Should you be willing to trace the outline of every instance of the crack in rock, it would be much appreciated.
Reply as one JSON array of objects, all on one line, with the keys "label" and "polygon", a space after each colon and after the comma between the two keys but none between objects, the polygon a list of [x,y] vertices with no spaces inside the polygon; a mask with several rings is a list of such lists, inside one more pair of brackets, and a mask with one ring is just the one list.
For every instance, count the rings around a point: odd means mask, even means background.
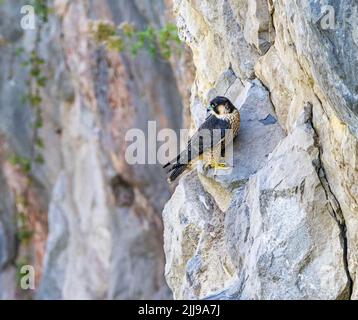
[{"label": "crack in rock", "polygon": [[339,228],[340,232],[340,241],[343,251],[343,261],[344,267],[347,277],[348,285],[347,292],[342,292],[342,298],[344,299],[343,295],[347,294],[349,300],[351,299],[353,288],[353,280],[350,273],[349,269],[348,256],[348,248],[347,229],[344,217],[342,211],[341,207],[329,184],[321,158],[321,154],[322,150],[319,141],[319,136],[313,124],[312,106],[309,102],[309,116],[307,121],[310,125],[314,131],[315,137],[315,145],[318,150],[318,162],[314,164],[317,174],[325,192],[326,198],[330,206],[330,213],[332,217],[336,222]]}]

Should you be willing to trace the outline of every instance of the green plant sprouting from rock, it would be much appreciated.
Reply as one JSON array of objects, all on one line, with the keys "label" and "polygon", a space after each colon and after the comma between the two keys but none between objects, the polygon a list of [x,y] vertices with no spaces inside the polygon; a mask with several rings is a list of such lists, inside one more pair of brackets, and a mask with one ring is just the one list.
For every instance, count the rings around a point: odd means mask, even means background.
[{"label": "green plant sprouting from rock", "polygon": [[26,53],[24,49],[20,48],[15,53],[23,58],[22,66],[28,68],[28,87],[27,91],[23,96],[24,103],[28,103],[32,107],[34,114],[34,118],[32,126],[33,130],[33,144],[30,162],[34,161],[39,164],[43,164],[44,160],[41,151],[44,147],[44,143],[38,132],[43,126],[43,116],[41,90],[46,86],[47,78],[44,74],[43,68],[45,63],[44,59],[41,58],[36,49],[33,49],[30,53]]},{"label": "green plant sprouting from rock", "polygon": [[140,50],[145,49],[152,57],[160,56],[166,60],[170,58],[173,53],[173,51],[180,52],[181,48],[180,44],[181,42],[178,36],[177,27],[173,24],[169,23],[160,28],[156,28],[149,26],[143,30],[138,30],[133,24],[126,22],[122,23],[119,27],[110,22],[104,21],[97,21],[90,24],[90,32],[96,42],[103,44],[110,50],[115,50],[121,52],[129,52],[133,55],[136,56]]},{"label": "green plant sprouting from rock", "polygon": [[34,232],[29,224],[28,215],[26,212],[29,208],[28,201],[25,197],[21,196],[17,196],[19,197],[16,197],[16,203],[17,213],[16,217],[17,223],[17,237],[20,243],[26,245],[28,245],[30,241],[32,238]]},{"label": "green plant sprouting from rock", "polygon": [[20,168],[24,174],[28,175],[31,171],[31,160],[27,158],[20,156],[16,154],[13,154],[9,156],[7,160],[14,166],[16,166]]},{"label": "green plant sprouting from rock", "polygon": [[[50,9],[47,4],[47,0],[32,0],[29,4],[34,6],[37,20],[36,31],[36,36],[34,46],[30,49],[19,47],[15,48],[14,55],[17,59],[26,73],[26,91],[22,97],[23,103],[31,107],[33,116],[31,122],[31,148],[29,154],[25,156],[14,153],[10,154],[7,158],[8,162],[17,169],[23,182],[22,189],[15,191],[15,205],[16,213],[14,217],[17,228],[17,238],[19,245],[16,261],[18,282],[21,278],[20,270],[23,265],[31,264],[33,257],[32,251],[28,249],[32,244],[35,233],[35,228],[32,221],[34,213],[37,209],[33,205],[31,201],[33,182],[33,172],[34,164],[44,164],[44,158],[42,152],[45,146],[39,131],[43,126],[43,91],[47,83],[46,70],[46,63],[40,52],[39,44],[41,41],[41,34],[43,26],[47,23],[49,17]],[[19,295],[23,298],[31,298],[33,294],[19,289]]]},{"label": "green plant sprouting from rock", "polygon": [[46,23],[48,20],[48,16],[51,11],[51,9],[48,5],[48,1],[46,0],[33,0],[31,4],[33,5],[35,12],[37,16],[41,21],[39,22]]},{"label": "green plant sprouting from rock", "polygon": [[44,143],[42,139],[39,135],[39,131],[43,126],[43,121],[42,98],[41,93],[48,80],[44,73],[45,60],[40,56],[38,45],[41,40],[41,33],[42,27],[48,20],[48,16],[50,9],[47,4],[47,0],[34,0],[32,3],[40,23],[38,25],[35,44],[34,48],[29,53],[23,48],[17,48],[14,54],[22,59],[21,65],[28,70],[27,91],[23,97],[24,103],[28,103],[33,108],[34,118],[32,126],[33,130],[32,136],[33,142],[31,153],[29,168],[24,172],[30,173],[32,161],[38,164],[44,164],[44,158],[41,151],[44,147]]}]

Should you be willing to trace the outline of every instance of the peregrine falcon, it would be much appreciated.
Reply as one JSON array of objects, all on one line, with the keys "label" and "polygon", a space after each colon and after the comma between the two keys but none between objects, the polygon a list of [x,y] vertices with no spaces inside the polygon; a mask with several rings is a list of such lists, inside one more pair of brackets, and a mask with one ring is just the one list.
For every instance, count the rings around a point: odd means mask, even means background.
[{"label": "peregrine falcon", "polygon": [[225,157],[225,146],[231,142],[237,134],[240,126],[240,113],[230,101],[227,97],[218,96],[211,101],[207,110],[208,114],[204,122],[189,140],[185,149],[171,161],[164,165],[163,168],[167,168],[168,180],[170,183],[176,180],[184,172],[193,168],[197,160],[204,160],[205,167],[220,168],[226,168],[226,164],[219,163],[219,159]]}]

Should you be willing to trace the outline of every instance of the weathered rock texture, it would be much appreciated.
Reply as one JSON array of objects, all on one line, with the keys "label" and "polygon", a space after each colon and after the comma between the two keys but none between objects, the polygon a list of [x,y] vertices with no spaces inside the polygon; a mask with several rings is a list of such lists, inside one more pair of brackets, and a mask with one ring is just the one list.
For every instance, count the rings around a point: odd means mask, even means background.
[{"label": "weathered rock texture", "polygon": [[15,226],[13,222],[13,210],[11,200],[10,193],[6,184],[5,179],[1,173],[0,175],[0,192],[2,196],[0,207],[0,288],[2,288],[0,291],[0,299],[7,299],[13,297],[15,294],[15,284],[13,280],[14,276],[14,269],[11,265],[15,258],[15,251],[16,253],[15,244]]},{"label": "weathered rock texture", "polygon": [[[242,128],[234,144],[234,168],[229,175],[205,175],[194,172],[182,179],[163,212],[166,261],[166,279],[176,298],[241,299],[357,299],[358,261],[358,188],[358,143],[358,97],[357,80],[358,58],[357,25],[358,7],[353,1],[296,1],[292,0],[214,1],[174,0],[174,9],[181,37],[192,48],[196,74],[192,92],[192,127],[196,128],[204,120],[206,103],[216,93],[230,96],[242,113]],[[332,11],[334,20],[333,28],[329,24]]]},{"label": "weathered rock texture", "polygon": [[[64,54],[73,87],[73,101],[63,102],[60,108],[63,169],[54,189],[49,214],[50,232],[45,260],[45,272],[39,294],[43,298],[150,298],[166,296],[162,275],[161,222],[158,214],[169,195],[169,188],[161,182],[164,178],[159,168],[154,166],[129,166],[124,157],[126,131],[132,127],[146,130],[147,120],[157,120],[158,130],[163,127],[180,128],[181,101],[170,66],[143,53],[134,61],[115,52],[108,52],[92,43],[88,28],[90,20],[102,19],[113,20],[117,25],[126,18],[138,24],[143,23],[145,18],[135,3],[127,4],[111,1],[104,3],[95,2],[86,6],[82,1],[66,3],[59,1],[56,6],[61,18],[60,30],[64,32],[62,41]],[[61,267],[63,272],[55,272],[53,266]]]},{"label": "weathered rock texture", "polygon": [[[354,0],[178,0],[146,1],[109,0],[101,1],[63,0],[47,1],[51,9],[47,22],[38,25],[34,31],[20,29],[22,1],[4,0],[0,5],[0,299],[37,297],[43,299],[83,299],[172,298],[168,285],[177,299],[358,299],[358,37],[358,7]],[[217,94],[229,96],[242,113],[242,126],[233,146],[233,169],[205,172],[200,168],[181,179],[171,198],[171,191],[159,166],[128,165],[124,158],[126,148],[125,133],[131,128],[146,129],[148,119],[156,121],[158,130],[168,127],[178,129],[188,125],[194,131],[205,119],[207,102]],[[137,57],[107,50],[93,41],[89,31],[90,21],[107,20],[117,24],[128,20],[143,29],[149,24],[160,28],[171,16],[171,10],[176,18],[180,36],[192,50],[167,62],[141,51]],[[38,90],[43,125],[35,131],[37,112],[23,96],[32,87],[28,62],[32,49],[45,61],[40,68],[47,80]],[[36,273],[36,293],[19,290],[19,269],[24,264],[34,265]],[[34,161],[37,152],[42,154],[44,161]],[[164,269],[163,232],[166,263]],[[163,206],[164,229],[160,216]],[[196,71],[194,80],[191,61]]]}]

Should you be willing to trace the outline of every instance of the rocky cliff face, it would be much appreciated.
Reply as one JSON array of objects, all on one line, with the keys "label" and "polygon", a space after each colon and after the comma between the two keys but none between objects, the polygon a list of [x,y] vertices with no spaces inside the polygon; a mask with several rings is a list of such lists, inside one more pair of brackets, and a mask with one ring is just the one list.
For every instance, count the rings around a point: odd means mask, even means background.
[{"label": "rocky cliff face", "polygon": [[[22,1],[0,1],[0,298],[81,299],[171,298],[210,299],[358,299],[358,143],[358,7],[354,1],[272,0],[179,0],[33,1],[41,15],[34,30],[24,31],[20,26]],[[160,165],[129,165],[123,157],[128,143],[123,139],[128,129],[137,128],[146,131],[149,119],[157,122],[157,129],[190,127],[193,131],[204,121],[208,100],[218,94],[228,96],[240,110],[242,121],[240,132],[233,145],[233,167],[231,171],[205,172],[200,167],[180,180],[174,192],[168,187]],[[92,21],[105,20],[118,25],[128,20],[142,30],[149,25],[159,28],[172,18],[173,11],[180,36],[191,50],[168,60],[139,51],[138,57],[109,50],[94,41],[89,32]],[[36,274],[36,292],[19,290],[19,272],[25,263],[34,266]],[[37,6],[45,2],[49,11]]]},{"label": "rocky cliff face", "polygon": [[179,184],[163,212],[166,262],[165,273],[167,281],[176,298],[241,299],[357,299],[358,232],[357,228],[358,216],[357,161],[358,153],[357,134],[358,98],[357,83],[358,59],[357,24],[358,6],[352,1],[300,1],[290,0],[216,1],[174,0],[174,9],[181,38],[191,47],[196,71],[196,78],[193,85],[191,107],[193,127],[197,127],[203,121],[205,106],[214,94],[230,96],[242,113],[242,126],[234,145],[234,170],[228,175],[207,176],[194,172],[181,179]]}]

